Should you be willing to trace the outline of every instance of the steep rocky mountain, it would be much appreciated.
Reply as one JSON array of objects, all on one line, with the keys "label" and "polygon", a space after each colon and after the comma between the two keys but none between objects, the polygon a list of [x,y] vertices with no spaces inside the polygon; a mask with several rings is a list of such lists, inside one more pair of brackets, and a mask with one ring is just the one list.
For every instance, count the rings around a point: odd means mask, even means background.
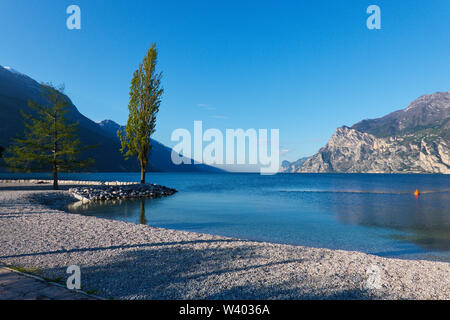
[{"label": "steep rocky mountain", "polygon": [[306,160],[303,165],[297,168],[290,167],[284,172],[320,172],[365,173],[435,173],[450,174],[450,92],[439,92],[429,95],[425,95],[412,102],[406,109],[397,111],[378,119],[364,120],[349,128],[345,126],[338,128],[326,145],[313,156]]},{"label": "steep rocky mountain", "polygon": [[[41,104],[49,104],[42,97],[40,84],[31,78],[8,67],[0,67],[0,146],[7,148],[12,143],[13,138],[22,136],[24,130],[23,118],[20,111],[31,112],[27,101],[35,101]],[[126,161],[120,152],[120,142],[116,135],[112,133],[117,124],[111,121],[98,124],[81,114],[72,102],[67,98],[71,105],[67,116],[71,121],[79,123],[79,137],[84,145],[99,145],[95,149],[91,149],[84,152],[84,156],[96,159],[95,166],[90,170],[104,172],[139,171],[138,162],[134,158]],[[154,147],[151,156],[151,163],[148,170],[159,171],[200,171],[217,172],[221,170],[204,165],[174,165],[171,160],[171,149],[153,140]],[[6,171],[4,163],[0,161],[0,171]]]}]

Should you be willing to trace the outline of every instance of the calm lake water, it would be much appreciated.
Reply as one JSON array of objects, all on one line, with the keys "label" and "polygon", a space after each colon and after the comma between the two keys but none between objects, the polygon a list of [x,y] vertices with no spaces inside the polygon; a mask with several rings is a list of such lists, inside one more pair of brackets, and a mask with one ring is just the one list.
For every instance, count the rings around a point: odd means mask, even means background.
[{"label": "calm lake water", "polygon": [[[145,223],[152,226],[263,241],[336,249],[353,250],[389,257],[410,258],[450,261],[450,176],[440,175],[378,175],[356,174],[280,174],[273,176],[262,176],[257,174],[150,173],[147,178],[150,182],[176,188],[180,191],[173,196],[154,200],[123,201],[119,203],[91,204],[69,209],[74,213],[136,223]],[[139,181],[139,175],[126,173],[96,174],[71,174],[63,177],[71,179],[118,181]],[[414,189],[419,189],[422,193],[417,199],[413,196]]]}]

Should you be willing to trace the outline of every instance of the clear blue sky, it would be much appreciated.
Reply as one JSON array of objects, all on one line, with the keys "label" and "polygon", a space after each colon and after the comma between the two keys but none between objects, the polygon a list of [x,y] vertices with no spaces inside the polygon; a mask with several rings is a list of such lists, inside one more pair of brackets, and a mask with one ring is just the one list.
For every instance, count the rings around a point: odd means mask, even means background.
[{"label": "clear blue sky", "polygon": [[[285,152],[283,159],[294,160],[314,153],[325,144],[336,128],[342,125],[351,125],[362,119],[378,117],[401,108],[422,94],[450,90],[450,0],[328,1],[196,1],[170,1],[40,0],[1,0],[0,5],[0,65],[10,66],[40,81],[65,84],[67,93],[82,113],[95,121],[110,119],[122,124],[126,123],[130,77],[152,42],[156,42],[159,49],[159,67],[164,73],[165,96],[160,111],[155,138],[171,147],[170,134],[176,128],[192,129],[194,120],[203,120],[205,128],[279,128],[281,147]],[[82,29],[70,31],[66,27],[66,7],[72,4],[80,5],[82,13]],[[366,9],[371,3],[381,7],[382,30],[367,30],[366,25]]]}]

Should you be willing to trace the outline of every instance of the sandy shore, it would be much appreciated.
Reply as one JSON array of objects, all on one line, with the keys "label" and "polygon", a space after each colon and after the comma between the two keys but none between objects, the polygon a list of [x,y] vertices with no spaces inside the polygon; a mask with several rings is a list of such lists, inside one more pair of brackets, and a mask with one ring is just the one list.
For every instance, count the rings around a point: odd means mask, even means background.
[{"label": "sandy shore", "polygon": [[42,276],[52,279],[67,279],[66,268],[74,264],[81,267],[83,290],[93,292],[106,298],[127,299],[450,299],[450,264],[444,262],[416,261],[385,258],[354,252],[312,248],[257,242],[164,229],[66,213],[57,209],[74,199],[65,191],[51,191],[44,185],[10,184],[0,183],[0,262],[19,267],[34,268]]}]

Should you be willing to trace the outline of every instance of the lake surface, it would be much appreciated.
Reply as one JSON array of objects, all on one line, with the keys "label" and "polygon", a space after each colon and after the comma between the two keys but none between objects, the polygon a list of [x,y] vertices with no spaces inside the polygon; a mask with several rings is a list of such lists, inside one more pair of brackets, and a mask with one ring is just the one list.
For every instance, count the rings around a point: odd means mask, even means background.
[{"label": "lake surface", "polygon": [[[273,176],[262,176],[257,174],[150,173],[147,178],[149,182],[176,188],[180,193],[163,199],[128,201],[102,204],[90,204],[70,208],[71,212],[86,215],[137,223],[145,223],[151,226],[190,231],[262,241],[357,251],[389,257],[450,261],[450,176],[440,175],[385,175],[353,174],[280,174]],[[139,175],[126,173],[96,174],[74,174],[62,175],[68,179],[119,181],[139,181]],[[418,188],[422,194],[417,199],[412,193]]]}]

